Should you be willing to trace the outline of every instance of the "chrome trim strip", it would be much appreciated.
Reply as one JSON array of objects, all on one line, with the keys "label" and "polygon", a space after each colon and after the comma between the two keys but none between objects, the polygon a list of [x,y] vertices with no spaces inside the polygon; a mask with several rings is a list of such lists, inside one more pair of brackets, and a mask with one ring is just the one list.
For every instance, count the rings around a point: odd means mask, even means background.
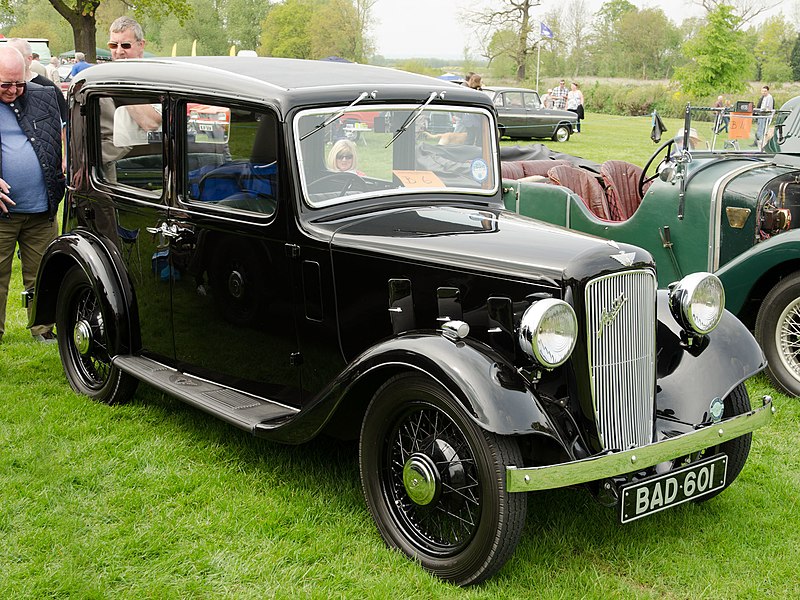
[{"label": "chrome trim strip", "polygon": [[538,467],[519,468],[515,466],[506,466],[506,488],[508,492],[525,492],[566,487],[603,479],[645,469],[654,465],[705,449],[733,439],[766,425],[771,421],[774,410],[771,398],[765,397],[762,407],[707,427],[645,446],[621,452],[588,458],[567,463]]}]

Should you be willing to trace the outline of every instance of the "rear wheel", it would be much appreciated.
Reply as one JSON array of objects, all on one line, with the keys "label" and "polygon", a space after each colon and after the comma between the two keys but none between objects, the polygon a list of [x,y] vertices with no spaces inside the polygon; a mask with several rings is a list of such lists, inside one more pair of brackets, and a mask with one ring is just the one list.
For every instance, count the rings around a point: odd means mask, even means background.
[{"label": "rear wheel", "polygon": [[396,376],[380,388],[369,405],[362,427],[360,446],[360,473],[367,505],[385,542],[420,562],[423,567],[444,579],[462,585],[478,583],[498,571],[511,555],[519,540],[524,524],[527,501],[526,494],[507,492],[505,486],[505,465],[522,464],[519,448],[515,440],[485,432],[466,416],[463,409],[443,388],[427,378],[414,374]]},{"label": "rear wheel", "polygon": [[768,375],[776,386],[790,395],[800,396],[800,273],[795,273],[776,284],[763,300],[758,312],[755,328],[755,336],[765,354],[768,361]]},{"label": "rear wheel", "polygon": [[556,129],[552,137],[553,140],[557,142],[565,142],[570,139],[571,131],[569,127],[565,125],[559,125]]},{"label": "rear wheel", "polygon": [[82,269],[74,266],[66,275],[59,291],[56,321],[59,334],[58,343],[62,362],[68,381],[74,390],[97,401],[112,404],[126,403],[133,395],[139,381],[111,364],[110,337],[108,327],[111,318]]}]

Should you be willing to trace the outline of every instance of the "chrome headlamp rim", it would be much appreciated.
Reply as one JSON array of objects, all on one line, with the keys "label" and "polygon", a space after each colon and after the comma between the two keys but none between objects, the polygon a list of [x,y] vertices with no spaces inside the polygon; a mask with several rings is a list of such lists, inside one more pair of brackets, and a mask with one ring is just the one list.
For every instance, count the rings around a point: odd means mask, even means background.
[{"label": "chrome headlamp rim", "polygon": [[[539,365],[547,369],[552,369],[561,365],[569,359],[575,347],[578,329],[577,318],[571,305],[561,300],[549,298],[539,300],[526,309],[520,321],[518,333],[518,342],[523,351]],[[565,347],[554,349],[555,354],[544,354],[540,345],[542,329],[542,325],[548,323],[548,319],[553,319],[560,312],[568,317],[568,330],[563,333],[568,343]]]},{"label": "chrome headlamp rim", "polygon": [[[718,325],[724,312],[725,300],[724,286],[716,275],[706,272],[697,272],[686,276],[679,281],[670,285],[669,292],[669,305],[673,316],[683,329],[698,335],[706,335],[712,332]],[[716,293],[713,307],[716,308],[716,313],[705,317],[701,322],[694,308],[699,301],[698,293]],[[709,306],[708,302],[704,302],[705,306]]]}]

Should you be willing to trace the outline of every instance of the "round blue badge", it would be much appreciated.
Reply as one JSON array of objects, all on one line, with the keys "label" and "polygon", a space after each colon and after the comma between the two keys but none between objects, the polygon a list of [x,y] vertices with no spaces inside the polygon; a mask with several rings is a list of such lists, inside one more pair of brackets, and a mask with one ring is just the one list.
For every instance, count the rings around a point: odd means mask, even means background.
[{"label": "round blue badge", "polygon": [[477,159],[472,162],[471,167],[471,174],[474,180],[480,183],[484,182],[488,178],[489,172],[488,164],[482,159]]}]

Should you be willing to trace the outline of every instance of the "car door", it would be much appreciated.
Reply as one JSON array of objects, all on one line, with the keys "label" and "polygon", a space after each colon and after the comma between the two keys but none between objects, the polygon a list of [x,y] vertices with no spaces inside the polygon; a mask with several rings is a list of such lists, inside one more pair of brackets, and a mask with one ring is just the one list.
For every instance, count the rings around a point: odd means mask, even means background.
[{"label": "car door", "polygon": [[168,362],[175,358],[170,315],[170,289],[157,268],[159,255],[166,246],[162,236],[154,234],[168,218],[170,192],[164,177],[166,151],[160,123],[168,111],[164,95],[115,88],[112,92],[88,94],[86,110],[93,115],[89,149],[92,168],[86,172],[91,181],[89,186],[76,181],[76,212],[79,223],[93,230],[119,252],[126,266],[126,273],[136,296],[143,354]]},{"label": "car door", "polygon": [[500,94],[500,102],[494,102],[498,108],[500,123],[505,131],[505,135],[512,137],[530,137],[532,134],[528,126],[527,120],[527,112],[524,104],[523,93],[520,91],[507,91]]},{"label": "car door", "polygon": [[526,121],[531,137],[544,138],[552,137],[555,129],[552,117],[548,116],[546,111],[543,106],[537,92],[533,91],[526,91],[523,95],[526,112]]},{"label": "car door", "polygon": [[293,295],[286,236],[288,209],[282,202],[286,195],[280,184],[281,158],[278,119],[270,109],[246,107],[213,99],[204,104],[194,99],[177,99],[175,106],[179,197],[169,219],[169,276],[172,293],[172,315],[176,360],[184,371],[262,397],[294,404],[299,402],[299,371],[293,360],[297,353]]}]

